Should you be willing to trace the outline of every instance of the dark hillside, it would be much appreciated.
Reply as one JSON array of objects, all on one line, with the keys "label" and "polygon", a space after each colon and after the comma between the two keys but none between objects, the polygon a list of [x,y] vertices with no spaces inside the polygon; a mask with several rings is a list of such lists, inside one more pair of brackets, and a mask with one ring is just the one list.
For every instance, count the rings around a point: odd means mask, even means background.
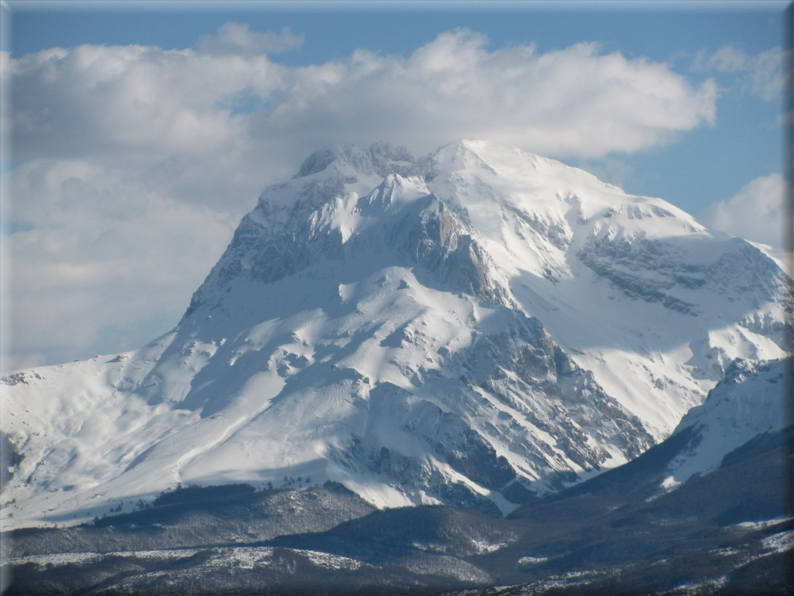
[{"label": "dark hillside", "polygon": [[[73,528],[14,531],[10,555],[17,558],[9,594],[168,594],[316,593],[343,594],[398,593],[415,594],[465,590],[473,594],[794,594],[792,578],[792,428],[759,436],[723,458],[723,466],[667,492],[659,486],[667,463],[693,438],[682,433],[630,464],[553,497],[526,504],[508,519],[497,519],[481,513],[445,506],[427,506],[377,511],[340,485],[328,484],[299,491],[282,490],[257,492],[246,486],[188,488],[164,494],[149,508]],[[475,586],[514,586],[506,589],[479,589]],[[45,553],[63,553],[50,559]]]}]

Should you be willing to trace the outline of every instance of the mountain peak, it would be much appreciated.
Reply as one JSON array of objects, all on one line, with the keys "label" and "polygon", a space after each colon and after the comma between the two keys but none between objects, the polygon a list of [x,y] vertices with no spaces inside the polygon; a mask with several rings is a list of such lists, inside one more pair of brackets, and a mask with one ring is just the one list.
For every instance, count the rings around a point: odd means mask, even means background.
[{"label": "mountain peak", "polygon": [[478,139],[464,139],[441,147],[431,155],[430,160],[448,170],[477,169],[486,170],[496,175],[511,177],[522,176],[526,179],[534,178],[540,183],[553,179],[582,185],[626,197],[626,193],[621,188],[601,180],[592,174],[582,169],[570,166],[559,161],[530,152],[511,145],[493,141]]},{"label": "mountain peak", "polygon": [[347,164],[362,173],[371,175],[375,174],[384,177],[392,173],[399,173],[406,175],[413,169],[416,160],[405,147],[392,145],[384,142],[376,142],[365,148],[353,144],[328,146],[313,153],[302,163],[295,178],[303,178],[323,171],[333,164]]}]

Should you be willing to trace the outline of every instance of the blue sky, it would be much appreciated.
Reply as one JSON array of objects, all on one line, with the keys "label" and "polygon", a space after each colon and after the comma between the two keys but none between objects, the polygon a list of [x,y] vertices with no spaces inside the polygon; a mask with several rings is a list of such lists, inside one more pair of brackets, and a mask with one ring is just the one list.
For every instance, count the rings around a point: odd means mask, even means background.
[{"label": "blue sky", "polygon": [[[317,144],[384,140],[405,144],[417,155],[460,136],[487,136],[582,167],[632,193],[659,196],[733,234],[775,244],[781,236],[762,236],[772,217],[780,225],[780,198],[784,190],[783,3],[564,3],[433,3],[175,3],[139,4],[48,2],[9,2],[4,10],[6,74],[15,108],[4,116],[15,124],[13,137],[4,132],[15,161],[3,164],[3,182],[14,190],[4,207],[3,237],[16,267],[8,285],[14,302],[14,337],[3,368],[44,363],[133,348],[175,324],[194,290],[222,251],[241,215],[253,206],[259,188],[291,174]],[[547,110],[523,104],[514,116],[505,108],[524,97]],[[451,85],[462,89],[459,103],[442,92]],[[526,80],[515,82],[509,73],[518,69]],[[434,109],[437,120],[423,120]]]}]

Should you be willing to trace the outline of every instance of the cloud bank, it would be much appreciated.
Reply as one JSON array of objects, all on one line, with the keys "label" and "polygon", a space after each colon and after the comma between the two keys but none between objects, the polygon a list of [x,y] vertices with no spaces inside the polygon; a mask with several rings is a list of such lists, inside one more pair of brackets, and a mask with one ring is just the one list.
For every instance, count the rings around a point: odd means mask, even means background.
[{"label": "cloud bank", "polygon": [[421,154],[459,138],[484,138],[513,144],[530,151],[560,158],[596,158],[664,145],[685,132],[715,123],[717,90],[713,80],[696,86],[665,64],[603,51],[599,44],[585,43],[541,54],[531,44],[492,49],[484,36],[468,30],[447,31],[407,56],[391,56],[360,49],[344,60],[298,67],[280,65],[272,55],[299,47],[304,38],[291,32],[253,32],[246,24],[226,23],[215,35],[201,38],[193,49],[173,50],[142,46],[81,46],[71,49],[55,48],[14,59],[0,57],[2,76],[12,85],[13,127],[7,120],[2,128],[20,165],[10,174],[16,232],[2,237],[2,250],[13,260],[10,291],[14,316],[13,358],[4,367],[88,356],[86,350],[107,351],[134,347],[151,338],[158,321],[162,332],[175,323],[194,290],[220,255],[241,215],[251,208],[263,186],[291,176],[308,153],[326,144],[386,140]]}]

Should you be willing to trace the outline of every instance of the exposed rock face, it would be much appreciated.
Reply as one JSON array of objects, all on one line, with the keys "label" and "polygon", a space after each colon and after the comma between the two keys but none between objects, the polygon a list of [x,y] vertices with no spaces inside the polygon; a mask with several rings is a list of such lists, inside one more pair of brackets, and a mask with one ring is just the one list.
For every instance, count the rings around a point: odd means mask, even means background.
[{"label": "exposed rock face", "polygon": [[[723,296],[736,293],[753,295],[753,307],[758,308],[769,301],[780,301],[787,313],[792,311],[791,280],[772,260],[756,247],[740,239],[727,243],[729,249],[712,262],[696,263],[687,262],[681,248],[669,242],[641,238],[632,242],[624,238],[605,237],[596,237],[579,252],[578,258],[596,273],[608,280],[630,298],[661,303],[667,308],[693,316],[700,314],[696,305],[675,296],[679,290],[701,290]],[[772,335],[762,326],[756,324],[755,329],[764,335]]]},{"label": "exposed rock face", "polygon": [[490,256],[470,233],[468,228],[452,210],[435,195],[430,194],[415,202],[392,231],[392,245],[409,258],[411,265],[417,265],[430,272],[442,286],[492,304],[513,305],[509,291],[492,276],[498,270]]}]

